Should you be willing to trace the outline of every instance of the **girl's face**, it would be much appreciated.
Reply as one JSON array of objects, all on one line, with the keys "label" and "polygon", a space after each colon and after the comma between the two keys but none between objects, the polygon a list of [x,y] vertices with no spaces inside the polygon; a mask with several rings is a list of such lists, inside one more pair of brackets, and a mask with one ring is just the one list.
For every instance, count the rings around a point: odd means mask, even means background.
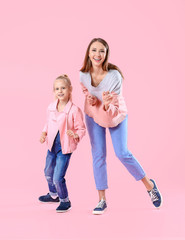
[{"label": "girl's face", "polygon": [[93,66],[100,67],[101,67],[105,59],[106,55],[106,50],[105,46],[101,43],[97,41],[91,44],[93,45],[90,46],[89,53],[89,57],[91,61]]},{"label": "girl's face", "polygon": [[71,88],[65,81],[66,80],[60,79],[58,80],[56,80],[54,84],[54,93],[56,98],[60,101],[64,102],[68,102],[68,100],[69,100],[72,89]]}]

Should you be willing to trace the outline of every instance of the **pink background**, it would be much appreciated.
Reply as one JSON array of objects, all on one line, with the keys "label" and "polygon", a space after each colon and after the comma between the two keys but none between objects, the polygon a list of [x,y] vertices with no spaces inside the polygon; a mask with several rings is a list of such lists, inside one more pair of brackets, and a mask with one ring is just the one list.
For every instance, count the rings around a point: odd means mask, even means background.
[{"label": "pink background", "polygon": [[[145,240],[164,239],[185,239],[184,223],[185,219],[185,206],[184,202],[185,194],[184,184],[185,156],[184,146],[185,126],[184,104],[185,72],[184,68],[185,58],[185,0],[139,0],[89,1],[85,0],[71,1],[56,0],[8,1],[1,2],[0,13],[0,67],[1,91],[0,95],[1,113],[0,135],[1,157],[0,237],[2,239],[138,239]],[[109,43],[111,52],[110,61],[121,68],[125,77],[123,91],[129,111],[129,133],[128,142],[129,148],[143,166],[148,176],[154,178],[163,194],[164,202],[163,207],[159,210],[154,209],[146,192],[141,182],[136,182],[124,168],[114,154],[109,134],[107,131],[109,188],[107,192],[108,204],[108,211],[102,216],[93,216],[91,212],[98,200],[93,177],[90,147],[88,133],[84,138],[72,157],[66,178],[73,209],[65,214],[56,214],[55,209],[57,205],[42,205],[37,200],[39,195],[47,193],[47,186],[43,171],[47,147],[38,142],[45,119],[47,105],[53,100],[52,91],[53,79],[62,73],[67,73],[73,82],[73,101],[83,109],[83,102],[84,98],[79,85],[79,70],[82,64],[87,46],[93,37],[102,37]]]}]

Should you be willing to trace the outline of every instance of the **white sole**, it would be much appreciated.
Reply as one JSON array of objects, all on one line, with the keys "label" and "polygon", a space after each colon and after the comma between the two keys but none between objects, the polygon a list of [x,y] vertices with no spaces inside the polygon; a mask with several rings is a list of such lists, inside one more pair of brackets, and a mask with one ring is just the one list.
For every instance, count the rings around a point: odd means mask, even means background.
[{"label": "white sole", "polygon": [[41,201],[39,200],[40,203],[47,204],[54,204],[59,203],[59,201],[57,202],[47,202]]},{"label": "white sole", "polygon": [[70,209],[64,210],[56,210],[57,213],[64,213],[70,210],[72,207],[68,208]]},{"label": "white sole", "polygon": [[102,211],[93,211],[92,214],[95,215],[101,215],[108,209],[106,208]]}]

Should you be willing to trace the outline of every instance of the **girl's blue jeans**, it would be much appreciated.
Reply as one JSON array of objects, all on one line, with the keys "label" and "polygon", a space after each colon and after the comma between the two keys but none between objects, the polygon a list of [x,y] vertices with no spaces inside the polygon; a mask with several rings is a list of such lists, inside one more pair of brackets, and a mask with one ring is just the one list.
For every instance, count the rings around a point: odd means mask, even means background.
[{"label": "girl's blue jeans", "polygon": [[66,183],[65,177],[66,171],[68,167],[70,158],[71,157],[71,153],[67,154],[63,154],[62,152],[59,133],[58,133],[56,137],[52,148],[51,151],[48,150],[46,158],[46,163],[44,171],[48,184],[51,197],[52,196],[59,196],[60,200],[68,197],[68,193]]},{"label": "girl's blue jeans", "polygon": [[[97,190],[104,190],[108,188],[107,180],[107,176],[106,153],[106,128],[102,127],[94,122],[93,118],[86,115],[86,123],[90,139],[91,144],[91,148],[93,160],[93,169],[95,181],[96,186]],[[114,149],[116,155],[122,163],[136,180],[140,180],[145,177],[145,173],[143,169],[139,163],[129,150],[128,151],[127,144],[127,130],[128,114],[125,119],[117,126],[109,129]]]}]

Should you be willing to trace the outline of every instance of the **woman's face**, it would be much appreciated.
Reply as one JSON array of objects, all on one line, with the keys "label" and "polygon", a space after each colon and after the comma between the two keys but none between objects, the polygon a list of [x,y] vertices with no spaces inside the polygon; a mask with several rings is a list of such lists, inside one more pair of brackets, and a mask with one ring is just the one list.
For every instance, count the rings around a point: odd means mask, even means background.
[{"label": "woman's face", "polygon": [[93,43],[92,43],[89,50],[89,57],[91,61],[93,66],[100,67],[101,67],[106,57],[106,50],[105,46],[101,43],[97,41]]}]

